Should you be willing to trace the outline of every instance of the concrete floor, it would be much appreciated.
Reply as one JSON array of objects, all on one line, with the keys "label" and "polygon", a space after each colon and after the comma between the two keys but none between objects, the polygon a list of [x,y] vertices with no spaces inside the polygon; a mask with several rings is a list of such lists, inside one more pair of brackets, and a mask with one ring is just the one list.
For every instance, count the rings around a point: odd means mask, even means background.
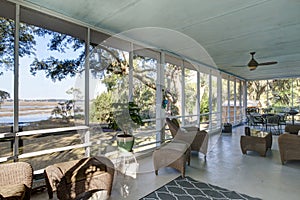
[{"label": "concrete floor", "polygon": [[[191,162],[191,166],[187,166],[186,171],[186,175],[200,181],[205,182],[252,196],[261,198],[267,200],[300,200],[300,161],[290,161],[283,165],[281,163],[278,148],[277,136],[273,136],[273,142],[272,149],[268,151],[266,157],[261,157],[258,153],[254,152],[248,151],[246,156],[242,154],[240,148],[240,136],[244,131],[244,126],[235,127],[231,136],[213,136],[209,145],[209,151],[205,162],[204,156],[193,153]],[[113,200],[127,199],[134,200],[142,197],[165,184],[180,175],[179,172],[170,168],[166,168],[159,170],[159,175],[156,177],[153,171],[152,159],[150,155],[149,157],[139,160],[139,171],[136,179],[125,179],[117,176],[114,181],[113,191],[110,199]],[[48,199],[46,190],[32,195],[32,200],[41,200]],[[121,192],[121,186],[124,182],[128,187],[124,190],[129,192],[128,196]]]}]

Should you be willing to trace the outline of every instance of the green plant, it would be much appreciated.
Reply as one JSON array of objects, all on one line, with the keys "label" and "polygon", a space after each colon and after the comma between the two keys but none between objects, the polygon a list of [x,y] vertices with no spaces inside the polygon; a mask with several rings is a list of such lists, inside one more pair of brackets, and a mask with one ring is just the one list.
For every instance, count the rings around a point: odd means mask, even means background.
[{"label": "green plant", "polygon": [[129,114],[131,118],[136,124],[140,125],[144,125],[144,124],[141,117],[140,116],[140,109],[137,104],[136,104],[133,102],[129,102],[128,104]]},{"label": "green plant", "polygon": [[113,112],[109,112],[108,117],[107,115],[106,121],[108,124],[108,128],[115,130],[118,130],[119,128],[115,119],[114,120]]},{"label": "green plant", "polygon": [[8,92],[2,91],[0,89],[0,107],[1,109],[1,105],[4,101],[5,100],[9,98],[10,98],[10,94]]},{"label": "green plant", "polygon": [[74,100],[67,100],[64,102],[60,102],[59,101],[58,106],[57,106],[52,110],[51,115],[54,115],[56,118],[58,114],[59,115],[64,119],[72,118],[75,116],[72,116],[72,111],[74,108]]},{"label": "green plant", "polygon": [[[207,95],[206,92],[203,96],[200,106],[200,113],[203,114],[208,113],[209,111],[209,104]],[[200,121],[203,122],[207,121],[207,119],[208,119],[206,115],[202,115],[201,117],[200,115]]]},{"label": "green plant", "polygon": [[126,134],[133,128],[144,124],[141,117],[139,113],[140,109],[137,104],[136,105],[133,101],[128,103],[116,103],[112,104],[113,108],[113,109],[112,113],[111,111],[109,117],[107,120],[109,127],[115,130],[121,129],[124,133],[125,134]]}]

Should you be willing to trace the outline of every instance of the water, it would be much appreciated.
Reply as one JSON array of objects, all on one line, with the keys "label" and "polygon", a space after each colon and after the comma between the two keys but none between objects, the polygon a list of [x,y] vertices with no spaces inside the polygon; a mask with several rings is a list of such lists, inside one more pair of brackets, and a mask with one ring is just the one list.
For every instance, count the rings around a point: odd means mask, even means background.
[{"label": "water", "polygon": [[[20,106],[19,117],[19,122],[22,123],[26,123],[39,121],[49,119],[47,118],[51,117],[51,112],[54,107],[55,106],[43,105],[22,105]],[[13,105],[1,105],[0,111],[0,124],[12,124],[14,120],[13,115]],[[1,116],[2,113],[3,116]]]},{"label": "water", "polygon": [[[19,122],[21,123],[25,123],[39,121],[48,119],[51,115],[52,114],[35,114],[33,115],[29,115],[19,116]],[[13,122],[14,121],[12,116],[8,116],[10,117],[0,117],[0,124],[12,124]]]},{"label": "water", "polygon": [[[45,105],[46,106],[42,106],[38,105],[40,106],[26,105],[21,105],[20,108],[32,108],[30,109],[35,108],[44,108],[53,109],[53,106],[49,106]],[[13,109],[14,106],[12,105],[1,105],[1,108],[5,109],[3,108],[9,109]]]}]

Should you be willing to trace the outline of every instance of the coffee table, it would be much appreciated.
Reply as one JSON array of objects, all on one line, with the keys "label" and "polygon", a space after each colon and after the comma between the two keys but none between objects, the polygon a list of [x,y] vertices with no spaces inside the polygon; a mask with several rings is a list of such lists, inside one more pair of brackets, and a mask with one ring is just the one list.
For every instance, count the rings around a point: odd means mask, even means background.
[{"label": "coffee table", "polygon": [[272,134],[267,132],[260,131],[253,129],[250,130],[250,135],[246,136],[242,135],[240,141],[241,150],[243,154],[247,154],[245,153],[249,150],[258,152],[260,155],[261,156],[265,157],[266,155],[266,153],[269,148],[271,149],[272,143]]}]

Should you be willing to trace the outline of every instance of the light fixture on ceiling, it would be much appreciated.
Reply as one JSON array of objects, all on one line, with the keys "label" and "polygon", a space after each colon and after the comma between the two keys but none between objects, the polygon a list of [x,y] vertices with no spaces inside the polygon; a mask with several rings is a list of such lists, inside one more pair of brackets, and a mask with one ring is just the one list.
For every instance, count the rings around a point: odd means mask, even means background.
[{"label": "light fixture on ceiling", "polygon": [[[266,65],[271,65],[279,63],[276,61],[269,62],[259,63],[254,59],[255,52],[250,52],[251,56],[251,60],[248,62],[247,67],[248,67],[250,71],[257,70],[255,69],[259,66]],[[232,66],[235,67],[246,67],[244,66]]]},{"label": "light fixture on ceiling", "polygon": [[254,56],[255,52],[250,52],[250,53],[252,57],[248,64],[248,67],[250,71],[252,71],[256,69],[258,65],[258,63],[254,58]]},{"label": "light fixture on ceiling", "polygon": [[248,66],[249,70],[252,71],[256,69],[258,65],[259,66],[266,65],[271,65],[279,63],[276,61],[262,63],[258,63],[254,58],[255,52],[250,52],[251,56],[251,60],[249,61]]}]

